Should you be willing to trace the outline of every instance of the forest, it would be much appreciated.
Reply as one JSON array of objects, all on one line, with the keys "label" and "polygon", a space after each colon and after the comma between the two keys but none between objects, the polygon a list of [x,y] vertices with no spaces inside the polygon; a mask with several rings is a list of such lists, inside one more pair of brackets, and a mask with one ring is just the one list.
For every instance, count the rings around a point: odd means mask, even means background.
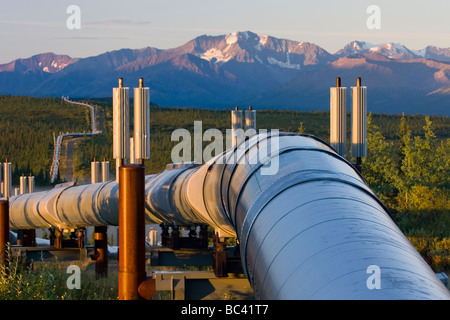
[{"label": "forest", "polygon": [[31,174],[35,176],[36,185],[45,186],[50,184],[50,177],[49,177],[54,145],[53,133],[57,136],[61,133],[90,131],[88,108],[81,108],[64,102],[59,99],[51,98],[36,98],[24,96],[0,96],[0,162],[4,163],[6,159],[12,163],[13,173],[13,184],[18,185],[19,177],[23,174],[27,175]]},{"label": "forest", "polygon": [[[436,272],[450,272],[450,117],[440,116],[368,114],[368,156],[363,159],[363,178],[387,207],[392,218],[426,260]],[[33,173],[36,177],[36,183],[51,188],[48,177],[53,151],[53,133],[66,132],[81,132],[90,130],[88,109],[64,103],[60,99],[8,96],[0,96],[0,163],[7,158],[13,163],[14,181],[18,181],[19,175]],[[214,110],[195,108],[170,108],[151,105],[151,156],[145,163],[147,174],[160,173],[171,160],[171,151],[177,142],[171,140],[171,133],[178,128],[184,128],[193,133],[194,121],[201,120],[203,129],[216,128],[223,132],[230,127],[231,119],[230,110]],[[277,129],[288,132],[308,133],[329,142],[329,111],[298,111],[274,109],[257,110],[257,129]],[[89,176],[91,162],[94,158],[110,160],[113,177],[115,161],[112,157],[112,99],[82,99],[104,112],[104,135],[79,139],[75,144],[74,175],[78,177]],[[60,172],[60,182],[64,181],[64,174]],[[133,112],[130,112],[130,123],[133,123]],[[349,156],[348,161],[356,161]]]}]

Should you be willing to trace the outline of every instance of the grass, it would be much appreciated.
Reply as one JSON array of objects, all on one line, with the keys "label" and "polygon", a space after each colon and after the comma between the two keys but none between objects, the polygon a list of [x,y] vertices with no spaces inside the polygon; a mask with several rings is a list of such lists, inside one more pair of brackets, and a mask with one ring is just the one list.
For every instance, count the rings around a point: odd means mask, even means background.
[{"label": "grass", "polygon": [[[41,261],[25,262],[23,258],[19,257],[11,256],[10,251],[7,250],[8,259],[6,264],[0,264],[0,300],[112,300],[117,299],[118,285],[118,273],[113,270],[108,277],[101,278],[97,278],[95,274],[93,262],[47,262]],[[70,289],[68,285],[72,272],[67,273],[69,265],[77,265],[80,269],[80,289]]]},{"label": "grass", "polygon": [[[61,261],[49,262],[42,259],[38,261],[27,262],[21,257],[11,255],[11,251],[7,247],[7,263],[4,265],[0,263],[0,300],[118,300],[118,260],[109,260],[108,277],[97,277],[95,273],[95,262],[90,260],[80,261]],[[185,266],[174,267],[164,266],[154,266],[146,265],[146,271],[149,276],[154,271],[175,271],[198,270],[202,269],[211,270],[210,266],[201,267]],[[75,265],[79,267],[80,284],[79,289],[75,288],[71,288],[75,282],[73,280],[74,272],[69,270],[69,266]],[[169,291],[157,291],[153,296],[153,300],[172,300],[172,293]]]}]

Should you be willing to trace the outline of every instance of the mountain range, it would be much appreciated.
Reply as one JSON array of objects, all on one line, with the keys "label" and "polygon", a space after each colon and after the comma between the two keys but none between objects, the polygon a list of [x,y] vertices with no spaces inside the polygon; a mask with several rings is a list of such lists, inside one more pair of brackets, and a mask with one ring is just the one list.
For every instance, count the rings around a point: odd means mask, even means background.
[{"label": "mountain range", "polygon": [[329,110],[329,88],[335,85],[335,77],[341,77],[343,86],[349,87],[356,85],[356,77],[361,77],[363,84],[368,87],[368,111],[380,113],[433,114],[450,115],[450,48],[427,47],[421,50],[411,50],[397,42],[376,45],[361,41],[352,41],[333,55],[316,44],[282,39],[246,31],[217,36],[202,35],[176,48],[162,50],[152,47],[137,49],[121,49],[86,58],[77,58],[45,52],[26,59],[18,59],[0,66],[0,94],[39,96],[102,97],[111,97],[113,87],[117,87],[119,77],[123,77],[125,86],[138,87],[138,78],[143,77],[146,85],[150,87],[151,101],[162,106],[188,106],[218,108],[239,106],[261,108],[281,108],[303,110]]}]

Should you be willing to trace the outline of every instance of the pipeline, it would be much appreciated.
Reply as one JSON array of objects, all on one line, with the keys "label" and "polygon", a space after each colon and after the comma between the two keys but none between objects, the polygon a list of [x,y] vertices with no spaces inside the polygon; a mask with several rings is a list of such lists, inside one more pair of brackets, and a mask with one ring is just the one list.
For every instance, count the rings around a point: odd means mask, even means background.
[{"label": "pipeline", "polygon": [[[389,216],[385,207],[365,183],[357,170],[323,141],[311,136],[286,133],[254,135],[233,148],[217,156],[202,166],[188,163],[168,165],[163,172],[145,177],[146,223],[168,222],[179,225],[208,224],[215,228],[221,237],[236,236],[240,244],[243,267],[258,299],[450,299],[449,292]],[[76,228],[87,226],[118,225],[118,185],[114,180],[109,182],[78,186],[72,183],[60,185],[51,191],[20,195],[10,198],[10,229],[46,228],[52,226],[63,228]],[[372,270],[378,270],[379,286],[374,288],[371,284]]]},{"label": "pipeline", "polygon": [[65,138],[69,138],[87,136],[93,136],[101,134],[101,131],[97,130],[95,116],[95,108],[89,104],[78,102],[70,101],[67,97],[62,97],[63,101],[68,103],[73,104],[84,106],[89,108],[90,110],[91,127],[92,131],[87,133],[86,132],[82,133],[72,133],[60,134],[57,138],[57,140],[55,144],[52,164],[50,172],[51,182],[52,184],[56,181],[58,170],[60,157],[61,147],[62,143]]}]

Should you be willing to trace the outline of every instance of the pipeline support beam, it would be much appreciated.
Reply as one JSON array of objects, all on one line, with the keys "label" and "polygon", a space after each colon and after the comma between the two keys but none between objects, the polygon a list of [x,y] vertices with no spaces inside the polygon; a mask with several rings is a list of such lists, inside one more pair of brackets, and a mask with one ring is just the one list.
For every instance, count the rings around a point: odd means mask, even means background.
[{"label": "pipeline support beam", "polygon": [[136,300],[141,299],[138,290],[139,286],[144,280],[146,276],[145,269],[145,217],[145,167],[138,165],[127,165],[119,167],[119,246],[120,250],[119,257],[119,300]]},{"label": "pipeline support beam", "polygon": [[6,199],[0,199],[0,260],[1,264],[5,265],[7,262],[7,254],[6,250],[9,239],[9,201]]},{"label": "pipeline support beam", "polygon": [[107,233],[107,226],[95,226],[94,229],[95,253],[92,257],[93,260],[95,260],[95,272],[97,278],[102,277],[108,277],[108,256]]}]

